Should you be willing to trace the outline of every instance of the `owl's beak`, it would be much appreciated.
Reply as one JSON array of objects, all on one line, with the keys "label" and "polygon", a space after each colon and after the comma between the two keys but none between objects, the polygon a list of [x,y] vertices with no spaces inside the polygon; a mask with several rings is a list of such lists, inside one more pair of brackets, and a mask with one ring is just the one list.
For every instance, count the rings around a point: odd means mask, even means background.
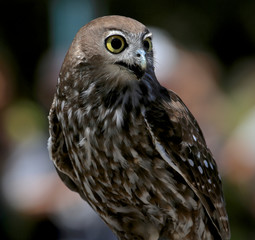
[{"label": "owl's beak", "polygon": [[135,56],[136,61],[135,64],[139,66],[140,66],[141,70],[144,71],[145,71],[147,66],[146,53],[143,49],[138,49],[136,52],[136,58]]},{"label": "owl's beak", "polygon": [[136,55],[134,57],[134,62],[132,64],[128,64],[125,62],[121,61],[115,63],[117,64],[124,67],[128,69],[137,76],[138,79],[141,79],[145,72],[147,66],[146,53],[143,49],[138,49],[135,53]]}]

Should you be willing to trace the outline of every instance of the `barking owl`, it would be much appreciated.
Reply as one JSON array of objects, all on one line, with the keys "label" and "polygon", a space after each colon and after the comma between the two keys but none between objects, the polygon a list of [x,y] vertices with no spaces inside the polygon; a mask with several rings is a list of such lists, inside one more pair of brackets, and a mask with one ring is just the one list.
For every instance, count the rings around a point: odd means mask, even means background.
[{"label": "barking owl", "polygon": [[154,72],[152,34],[143,24],[130,18],[119,16],[106,16],[94,20],[81,28],[75,37],[65,57],[58,79],[57,89],[49,115],[49,134],[48,149],[59,176],[70,189],[79,193],[100,216],[120,240],[208,240],[212,239],[223,240],[230,238],[229,223],[222,191],[221,180],[214,160],[196,120],[179,97],[173,92],[162,87],[157,80]]}]

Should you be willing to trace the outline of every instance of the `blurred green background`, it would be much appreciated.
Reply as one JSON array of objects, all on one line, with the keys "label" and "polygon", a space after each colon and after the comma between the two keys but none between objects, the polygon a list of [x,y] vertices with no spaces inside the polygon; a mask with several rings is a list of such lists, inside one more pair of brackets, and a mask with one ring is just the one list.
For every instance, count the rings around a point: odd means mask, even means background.
[{"label": "blurred green background", "polygon": [[200,0],[156,0],[127,1],[111,0],[100,1],[86,0],[32,0],[8,1],[2,0],[0,6],[0,221],[0,239],[16,240],[39,239],[58,239],[73,240],[84,239],[88,240],[105,239],[116,239],[104,224],[75,193],[70,192],[59,180],[48,156],[47,149],[48,126],[47,117],[55,89],[57,76],[65,54],[75,34],[79,28],[96,17],[114,14],[132,17],[150,27],[154,35],[156,73],[160,82],[180,95],[197,119],[205,135],[209,147],[213,152],[223,179],[225,196],[229,215],[233,240],[246,240],[255,239],[255,26],[255,1],[251,0],[238,1]]}]

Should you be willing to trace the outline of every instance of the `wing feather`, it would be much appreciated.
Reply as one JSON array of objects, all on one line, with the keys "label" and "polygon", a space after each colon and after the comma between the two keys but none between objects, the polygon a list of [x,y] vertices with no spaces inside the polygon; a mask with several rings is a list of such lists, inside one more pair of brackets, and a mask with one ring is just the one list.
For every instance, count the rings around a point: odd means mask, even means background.
[{"label": "wing feather", "polygon": [[148,129],[154,142],[155,147],[165,161],[176,171],[180,174],[195,193],[199,197],[211,220],[222,237],[222,239],[230,239],[230,233],[229,225],[223,197],[221,180],[218,174],[217,166],[209,149],[207,148],[205,140],[201,130],[196,120],[182,101],[176,94],[171,91],[168,91],[168,95],[159,100],[150,104],[145,111],[145,121]]}]

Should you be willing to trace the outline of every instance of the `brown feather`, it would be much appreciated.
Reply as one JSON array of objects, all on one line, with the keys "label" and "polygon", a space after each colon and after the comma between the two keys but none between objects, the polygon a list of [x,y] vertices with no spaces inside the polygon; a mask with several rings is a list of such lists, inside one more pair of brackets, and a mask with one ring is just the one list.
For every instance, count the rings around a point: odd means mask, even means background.
[{"label": "brown feather", "polygon": [[[70,189],[78,192],[101,217],[121,240],[158,240],[229,239],[230,234],[221,185],[215,161],[206,145],[203,135],[195,119],[177,95],[160,86],[154,74],[153,53],[144,43],[145,38],[150,38],[151,34],[144,25],[132,19],[119,16],[107,16],[93,21],[83,27],[77,34],[66,56],[59,75],[57,90],[49,115],[50,135],[48,146],[50,155],[61,178]],[[117,35],[125,39],[126,49],[115,55],[106,49],[105,41],[108,37]],[[140,63],[139,74],[134,73]]]}]

